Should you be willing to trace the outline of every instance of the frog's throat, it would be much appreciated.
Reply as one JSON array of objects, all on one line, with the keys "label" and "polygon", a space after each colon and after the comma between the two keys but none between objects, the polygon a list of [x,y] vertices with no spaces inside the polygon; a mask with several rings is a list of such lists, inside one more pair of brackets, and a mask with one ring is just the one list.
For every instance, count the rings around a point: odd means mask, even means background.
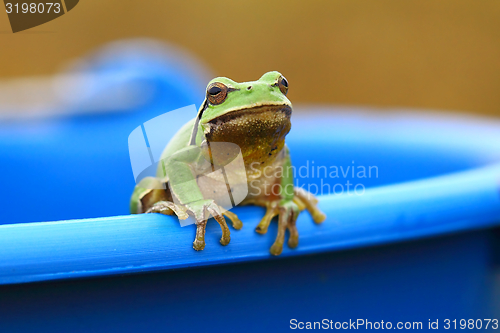
[{"label": "frog's throat", "polygon": [[205,137],[209,142],[229,142],[237,144],[239,146],[246,164],[256,162],[266,164],[275,158],[275,156],[283,149],[285,137],[291,129],[291,123],[290,121],[292,110],[289,105],[261,105],[256,107],[241,109],[227,113],[216,118],[203,125]]}]

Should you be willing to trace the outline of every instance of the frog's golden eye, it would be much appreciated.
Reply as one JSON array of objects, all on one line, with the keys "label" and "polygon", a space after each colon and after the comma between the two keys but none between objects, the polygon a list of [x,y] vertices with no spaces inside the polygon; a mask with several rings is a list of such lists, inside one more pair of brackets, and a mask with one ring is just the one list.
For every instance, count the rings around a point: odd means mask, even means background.
[{"label": "frog's golden eye", "polygon": [[222,83],[218,82],[214,82],[207,87],[207,98],[209,102],[213,105],[217,105],[223,103],[226,98],[229,90],[227,86]]},{"label": "frog's golden eye", "polygon": [[288,90],[288,83],[285,77],[283,76],[281,76],[278,81],[278,85],[280,89],[280,90],[286,97]]}]

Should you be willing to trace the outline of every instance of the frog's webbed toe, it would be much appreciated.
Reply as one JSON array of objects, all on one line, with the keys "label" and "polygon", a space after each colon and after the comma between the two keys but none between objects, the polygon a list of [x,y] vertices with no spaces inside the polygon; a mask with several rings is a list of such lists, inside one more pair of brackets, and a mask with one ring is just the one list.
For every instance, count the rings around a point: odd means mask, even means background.
[{"label": "frog's webbed toe", "polygon": [[288,243],[289,247],[293,248],[298,245],[298,232],[296,226],[296,221],[299,214],[299,209],[296,203],[292,201],[287,201],[279,204],[279,212],[278,231],[276,239],[274,243],[269,250],[272,255],[280,255],[282,251],[285,237],[286,230],[289,229],[290,235]]},{"label": "frog's webbed toe", "polygon": [[[314,222],[318,224],[323,222],[326,218],[326,215],[322,212],[321,212],[317,206],[318,201],[316,197],[315,197],[309,192],[299,187],[294,187],[294,195],[295,195],[294,199],[300,206],[300,202],[308,211],[312,217]],[[305,208],[301,208],[302,211]]]},{"label": "frog's webbed toe", "polygon": [[232,224],[234,229],[239,230],[243,227],[243,224],[236,214],[233,213],[229,211],[224,211],[223,214],[225,216],[231,220]]},{"label": "frog's webbed toe", "polygon": [[242,223],[235,214],[226,211],[222,214],[222,210],[217,204],[213,203],[208,203],[202,206],[200,212],[194,214],[196,218],[196,225],[197,227],[195,239],[193,243],[193,248],[198,251],[203,250],[205,246],[205,235],[206,225],[209,217],[212,216],[219,224],[221,228],[222,232],[222,236],[219,242],[224,246],[229,244],[230,240],[230,231],[226,223],[225,219],[223,215],[225,215],[233,222],[233,226],[237,229],[242,228]]},{"label": "frog's webbed toe", "polygon": [[161,201],[154,203],[150,208],[145,211],[145,213],[158,213],[166,215],[171,215],[175,213],[176,214],[178,218],[183,220],[188,218],[187,209],[182,206],[176,204],[172,202],[166,201]]},{"label": "frog's webbed toe", "polygon": [[229,244],[230,240],[230,232],[220,208],[216,204],[207,207],[208,211],[220,225],[222,232],[222,236],[220,240],[220,243],[225,246],[225,245]]},{"label": "frog's webbed toe", "polygon": [[279,214],[279,208],[278,206],[279,202],[277,201],[272,201],[267,205],[266,209],[266,213],[257,226],[255,230],[258,233],[262,234],[266,234],[268,230],[268,228],[273,218]]},{"label": "frog's webbed toe", "polygon": [[196,228],[197,226],[195,239],[193,243],[193,247],[196,251],[200,251],[204,249],[205,245],[205,240],[204,240],[207,221],[201,221],[196,223]]}]

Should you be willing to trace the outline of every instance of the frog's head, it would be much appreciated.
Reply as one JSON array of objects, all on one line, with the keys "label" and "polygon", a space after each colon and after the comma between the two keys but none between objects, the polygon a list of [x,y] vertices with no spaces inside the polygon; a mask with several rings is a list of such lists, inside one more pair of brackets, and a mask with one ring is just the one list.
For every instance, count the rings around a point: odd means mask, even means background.
[{"label": "frog's head", "polygon": [[258,81],[238,83],[228,78],[222,77],[215,78],[209,82],[206,91],[206,102],[201,115],[200,124],[206,124],[217,119],[227,118],[232,113],[232,117],[245,115],[254,112],[260,107],[265,106],[267,107],[274,106],[277,112],[287,110],[290,114],[292,105],[286,96],[288,89],[288,83],[284,76],[276,71],[265,73]]},{"label": "frog's head", "polygon": [[290,118],[292,111],[292,105],[286,96],[288,89],[288,82],[282,74],[276,71],[265,73],[258,81],[239,83],[224,77],[219,77],[210,81],[207,87],[205,100],[198,114],[198,124],[195,128],[202,131],[206,139],[213,142],[232,142],[238,144],[244,156],[255,157],[257,147],[265,147],[266,152],[260,151],[258,160],[271,156],[280,151],[284,144],[284,138],[291,128]]}]

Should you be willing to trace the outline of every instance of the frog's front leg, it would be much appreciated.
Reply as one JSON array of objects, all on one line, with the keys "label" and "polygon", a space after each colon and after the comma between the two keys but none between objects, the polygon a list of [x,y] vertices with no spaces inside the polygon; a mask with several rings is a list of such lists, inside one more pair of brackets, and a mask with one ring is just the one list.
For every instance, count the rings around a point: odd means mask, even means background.
[{"label": "frog's front leg", "polygon": [[[221,245],[227,245],[230,241],[230,232],[223,215],[222,209],[218,206],[214,200],[204,198],[196,180],[196,176],[193,172],[193,168],[200,164],[203,158],[200,153],[200,148],[192,145],[181,150],[166,160],[164,165],[166,174],[169,179],[169,184],[172,194],[177,200],[179,205],[185,208],[187,212],[195,217],[197,229],[193,248],[199,251],[204,249],[205,245],[205,230],[208,219],[212,216],[219,224],[222,230]],[[233,225],[237,229],[241,228],[241,221],[233,214],[225,214],[233,221]]]},{"label": "frog's front leg", "polygon": [[206,225],[210,215],[220,224],[222,231],[222,236],[220,242],[223,246],[229,244],[230,240],[230,232],[219,206],[212,200],[204,200],[200,202],[192,203],[185,208],[168,201],[161,201],[157,202],[144,213],[159,213],[169,215],[173,212],[181,219],[184,219],[188,217],[186,211],[188,211],[195,216],[196,221],[195,223],[197,228],[196,231],[195,241],[193,243],[193,248],[198,251],[203,250],[205,246],[205,235]]},{"label": "frog's front leg", "polygon": [[[242,223],[236,215],[228,211],[221,212],[220,207],[210,200],[207,200],[201,209],[205,213],[199,213],[198,216],[204,216],[204,218],[200,218],[196,220],[196,224],[197,228],[195,240],[192,247],[197,250],[203,250],[205,245],[204,238],[207,221],[210,215],[212,215],[216,221],[220,224],[223,234],[220,241],[222,245],[227,245],[230,241],[230,232],[224,219],[223,215],[229,218],[232,222],[235,229],[238,230],[242,228]],[[187,208],[169,201],[158,201],[145,211],[145,213],[158,213],[166,215],[171,215],[175,213],[179,219],[188,219]],[[189,211],[192,212],[197,209],[193,209]],[[197,213],[193,213],[194,216]]]},{"label": "frog's front leg", "polygon": [[287,152],[283,166],[283,174],[280,184],[280,200],[271,200],[266,203],[266,213],[256,228],[257,233],[265,234],[271,221],[275,216],[279,216],[278,223],[278,233],[275,241],[270,250],[270,254],[277,255],[281,254],[284,242],[285,234],[287,228],[290,233],[288,245],[291,249],[297,247],[299,234],[296,225],[296,221],[300,211],[307,209],[311,215],[315,223],[320,223],[324,221],[326,217],[317,207],[318,200],[310,193],[300,188],[294,188],[293,183],[293,175],[290,158]]}]

